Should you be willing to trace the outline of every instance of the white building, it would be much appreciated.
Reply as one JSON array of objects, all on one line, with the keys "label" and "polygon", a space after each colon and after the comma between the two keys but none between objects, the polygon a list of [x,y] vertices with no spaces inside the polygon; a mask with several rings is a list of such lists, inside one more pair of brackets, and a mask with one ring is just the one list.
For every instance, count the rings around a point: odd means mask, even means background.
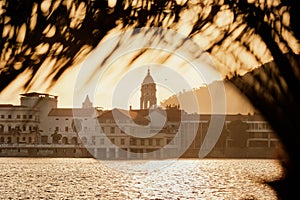
[{"label": "white building", "polygon": [[[46,129],[45,133],[41,135],[41,143],[52,143],[73,144],[77,144],[82,143],[86,144],[91,143],[91,137],[96,131],[97,127],[97,122],[96,118],[98,113],[98,109],[94,108],[88,96],[87,96],[85,100],[82,105],[82,108],[55,108],[51,109],[47,116],[47,122],[45,125]],[[58,141],[54,141],[53,134],[60,134]]]},{"label": "white building", "polygon": [[57,97],[52,95],[40,93],[28,93],[24,94],[21,94],[21,105],[15,105],[5,104],[0,105],[0,143],[40,143],[40,135],[44,130],[44,125],[47,119],[48,112],[53,108],[57,106]]},{"label": "white building", "polygon": [[[165,109],[159,108],[156,104],[156,85],[149,70],[141,85],[140,109],[132,109],[126,110],[116,109],[104,111],[95,108],[87,95],[80,108],[57,108],[58,96],[42,93],[31,93],[21,94],[21,105],[13,105],[5,104],[0,106],[0,156],[7,146],[17,146],[17,154],[20,149],[20,144],[35,148],[34,152],[37,156],[39,151],[50,152],[52,147],[59,156],[70,156],[74,153],[78,156],[83,155],[83,148],[89,151],[92,156],[105,159],[140,158],[160,158],[186,156],[197,156],[206,135],[211,119],[211,115],[188,114],[178,108],[180,106],[169,106]],[[216,143],[217,155],[237,155],[241,148],[251,148],[256,149],[255,155],[260,154],[271,148],[276,149],[279,145],[279,141],[268,124],[261,116],[257,115],[226,115],[222,132]],[[238,121],[247,127],[244,132],[236,134],[239,137],[234,137],[235,127],[228,128],[232,123]],[[239,147],[239,143],[245,145]],[[233,151],[229,151],[231,147]]]},{"label": "white building", "polygon": [[39,143],[39,131],[40,127],[39,116],[39,111],[36,109],[29,108],[25,106],[3,105],[3,103],[0,107],[0,143],[8,143],[6,144],[15,143]]}]

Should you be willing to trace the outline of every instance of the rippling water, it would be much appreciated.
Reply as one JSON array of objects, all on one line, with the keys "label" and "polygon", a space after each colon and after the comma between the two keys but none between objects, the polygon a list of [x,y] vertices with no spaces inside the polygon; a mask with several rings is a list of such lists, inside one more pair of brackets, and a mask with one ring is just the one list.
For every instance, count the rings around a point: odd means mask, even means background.
[{"label": "rippling water", "polygon": [[99,161],[87,158],[0,158],[0,199],[7,199],[236,199],[276,199],[275,193],[266,185],[261,182],[264,180],[273,180],[279,178],[282,173],[280,165],[276,160],[250,159],[197,159],[157,161]]}]

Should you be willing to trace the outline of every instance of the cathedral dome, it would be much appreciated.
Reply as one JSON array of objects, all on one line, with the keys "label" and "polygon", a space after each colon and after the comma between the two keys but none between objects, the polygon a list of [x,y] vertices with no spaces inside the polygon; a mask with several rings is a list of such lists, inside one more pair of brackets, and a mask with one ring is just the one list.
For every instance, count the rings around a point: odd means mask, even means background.
[{"label": "cathedral dome", "polygon": [[142,85],[150,84],[154,84],[154,81],[151,75],[150,76],[150,71],[148,68],[148,72],[146,76],[143,81]]}]

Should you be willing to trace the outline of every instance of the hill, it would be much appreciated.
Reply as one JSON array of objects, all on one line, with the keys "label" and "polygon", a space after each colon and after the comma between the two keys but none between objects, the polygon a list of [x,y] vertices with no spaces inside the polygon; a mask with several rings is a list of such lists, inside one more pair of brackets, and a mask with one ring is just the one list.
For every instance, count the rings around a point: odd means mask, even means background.
[{"label": "hill", "polygon": [[[207,114],[211,113],[211,95],[209,90],[209,86],[201,86],[200,88],[189,91],[184,91],[177,95],[174,95],[165,100],[160,103],[163,108],[169,105],[179,105],[178,99],[185,102],[184,110],[189,113],[192,113],[196,111],[194,107],[192,101],[189,105],[189,101],[192,99],[194,94],[197,100],[200,110],[200,114]],[[239,113],[244,114],[252,113],[256,112],[254,108],[247,98],[229,81],[225,80],[226,81],[222,81],[224,85],[225,92],[226,106],[226,114],[237,114]],[[219,81],[216,81],[210,84],[218,84]]]}]

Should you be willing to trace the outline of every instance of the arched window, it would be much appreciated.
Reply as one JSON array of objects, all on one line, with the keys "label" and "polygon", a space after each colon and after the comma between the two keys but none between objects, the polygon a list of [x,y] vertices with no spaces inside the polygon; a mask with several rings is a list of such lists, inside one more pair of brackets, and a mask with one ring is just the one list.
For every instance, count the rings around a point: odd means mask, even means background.
[{"label": "arched window", "polygon": [[71,144],[77,144],[78,142],[77,141],[77,137],[73,137],[71,140]]},{"label": "arched window", "polygon": [[4,125],[0,124],[0,133],[3,133],[4,131]]},{"label": "arched window", "polygon": [[63,145],[64,144],[68,144],[68,138],[67,137],[63,137],[62,140]]}]

